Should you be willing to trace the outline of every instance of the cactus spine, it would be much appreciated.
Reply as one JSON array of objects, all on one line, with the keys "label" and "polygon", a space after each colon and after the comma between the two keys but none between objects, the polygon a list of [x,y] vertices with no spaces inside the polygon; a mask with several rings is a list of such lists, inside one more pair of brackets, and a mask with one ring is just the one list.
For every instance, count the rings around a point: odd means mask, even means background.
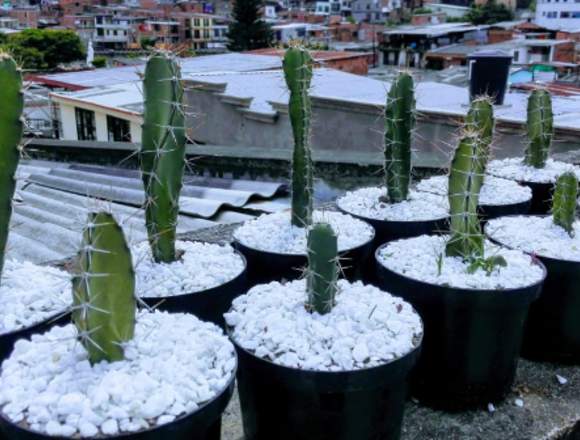
[{"label": "cactus spine", "polygon": [[527,116],[527,122],[528,146],[525,152],[525,163],[536,168],[543,168],[548,157],[553,135],[553,117],[551,97],[550,93],[545,90],[534,90],[528,99]]},{"label": "cactus spine", "polygon": [[286,83],[289,90],[289,113],[294,139],[294,147],[292,163],[292,182],[291,221],[294,226],[305,227],[311,224],[313,207],[313,168],[310,148],[311,102],[309,95],[309,91],[313,74],[313,61],[308,51],[302,47],[292,46],[286,52],[283,62],[283,66]]},{"label": "cactus spine", "polygon": [[493,139],[494,125],[493,105],[491,99],[488,97],[478,97],[471,102],[470,108],[466,117],[465,124],[467,130],[479,133],[482,142],[486,145],[490,145]]},{"label": "cactus spine", "polygon": [[82,245],[78,258],[78,272],[73,278],[73,321],[77,328],[80,340],[88,352],[90,362],[94,364],[104,360],[111,362],[123,359],[123,343],[132,339],[134,332],[136,309],[136,301],[134,295],[135,282],[131,255],[122,230],[110,213],[101,212],[89,214],[88,221],[84,231]]},{"label": "cactus spine", "polygon": [[0,53],[0,277],[3,269],[5,252],[8,238],[10,222],[12,211],[12,201],[16,186],[15,175],[20,156],[19,147],[23,131],[23,125],[21,119],[23,109],[22,80],[21,73],[13,59],[5,53]]},{"label": "cactus spine", "polygon": [[338,256],[337,237],[330,225],[325,223],[320,223],[313,226],[309,232],[307,243],[308,245],[307,295],[308,293],[307,306],[308,311],[315,311],[321,314],[330,312],[335,303],[335,299],[337,288],[337,282],[339,270],[338,261]]},{"label": "cactus spine", "polygon": [[143,83],[144,105],[144,117],[141,154],[141,163],[142,177],[146,194],[145,213],[148,236],[154,260],[158,262],[172,262],[176,260],[175,240],[179,209],[179,196],[181,191],[185,162],[185,115],[182,108],[183,92],[179,66],[173,57],[164,52],[159,52],[150,57],[147,64]]},{"label": "cactus spine", "polygon": [[554,223],[565,229],[570,236],[574,236],[574,228],[573,226],[575,219],[577,198],[578,194],[578,180],[576,176],[573,172],[568,172],[561,175],[557,180],[553,201],[552,211]]},{"label": "cactus spine", "polygon": [[385,114],[384,153],[385,185],[387,189],[387,202],[396,203],[407,200],[411,178],[411,145],[412,133],[415,122],[415,109],[414,84],[412,76],[407,73],[400,73],[393,83],[388,94],[387,99]]}]

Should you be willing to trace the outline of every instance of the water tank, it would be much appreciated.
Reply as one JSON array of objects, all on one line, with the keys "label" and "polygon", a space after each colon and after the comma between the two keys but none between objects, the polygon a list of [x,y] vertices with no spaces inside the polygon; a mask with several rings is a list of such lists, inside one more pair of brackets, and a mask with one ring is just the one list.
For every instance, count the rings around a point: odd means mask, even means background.
[{"label": "water tank", "polygon": [[497,50],[489,50],[476,52],[468,56],[470,88],[470,99],[486,94],[492,97],[495,105],[502,105],[503,103],[508,82],[509,70],[513,56],[505,52]]}]

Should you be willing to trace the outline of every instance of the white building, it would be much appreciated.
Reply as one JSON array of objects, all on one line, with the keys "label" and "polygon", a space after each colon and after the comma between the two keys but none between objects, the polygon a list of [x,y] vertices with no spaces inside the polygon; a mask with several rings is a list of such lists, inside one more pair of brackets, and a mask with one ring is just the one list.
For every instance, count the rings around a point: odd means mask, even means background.
[{"label": "white building", "polygon": [[535,22],[539,25],[551,29],[559,29],[569,31],[580,29],[580,0],[537,0]]}]

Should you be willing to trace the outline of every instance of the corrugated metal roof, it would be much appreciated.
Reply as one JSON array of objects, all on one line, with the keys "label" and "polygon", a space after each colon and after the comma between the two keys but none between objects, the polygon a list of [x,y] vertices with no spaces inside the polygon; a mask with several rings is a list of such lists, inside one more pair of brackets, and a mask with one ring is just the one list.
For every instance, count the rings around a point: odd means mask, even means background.
[{"label": "corrugated metal roof", "polygon": [[[140,207],[144,199],[141,180],[138,171],[109,167],[78,165],[41,161],[22,161],[17,173],[17,188],[8,246],[8,257],[41,263],[63,259],[73,255],[77,250],[81,232],[88,211],[104,207],[112,211],[123,225],[127,236],[131,242],[145,240],[146,236],[143,211]],[[180,234],[224,223],[240,222],[260,213],[288,208],[288,198],[284,197],[285,185],[271,182],[212,178],[186,175],[180,203],[180,216],[177,230]]]}]

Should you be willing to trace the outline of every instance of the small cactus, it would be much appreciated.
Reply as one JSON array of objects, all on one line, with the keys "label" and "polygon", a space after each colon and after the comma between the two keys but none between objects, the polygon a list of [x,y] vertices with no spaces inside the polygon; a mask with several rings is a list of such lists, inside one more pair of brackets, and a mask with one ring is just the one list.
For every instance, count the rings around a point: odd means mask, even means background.
[{"label": "small cactus", "polygon": [[8,55],[0,52],[0,190],[0,275],[2,273],[12,211],[12,201],[16,187],[15,176],[20,156],[19,148],[23,131],[23,124],[21,118],[23,110],[22,79],[21,73],[14,60]]},{"label": "small cactus", "polygon": [[330,225],[325,223],[320,223],[312,226],[307,239],[308,249],[307,290],[308,295],[307,304],[307,310],[317,312],[323,314],[330,312],[335,303],[335,299],[337,288],[337,282],[339,271],[337,237]]},{"label": "small cactus", "polygon": [[407,73],[400,73],[394,81],[388,93],[385,114],[384,155],[385,185],[387,189],[386,202],[397,203],[407,199],[411,180],[411,147],[412,133],[415,122],[415,109],[414,84],[412,76]]},{"label": "small cactus", "polygon": [[283,66],[286,83],[289,90],[289,115],[292,127],[294,142],[292,165],[292,182],[291,221],[294,226],[305,227],[311,224],[313,207],[313,167],[310,148],[311,106],[309,91],[313,74],[313,61],[308,51],[301,46],[292,46],[286,51],[283,62]]},{"label": "small cactus", "polygon": [[73,278],[73,308],[72,319],[78,331],[79,339],[88,352],[90,362],[94,364],[104,360],[110,362],[122,360],[124,356],[122,344],[133,338],[136,313],[136,302],[134,294],[135,280],[131,255],[122,230],[110,213],[89,213],[88,221],[83,234],[83,241],[78,257],[78,272]]},{"label": "small cactus", "polygon": [[449,179],[448,197],[450,208],[450,227],[451,237],[446,246],[446,256],[452,256],[461,257],[467,260],[483,256],[484,242],[477,210],[479,202],[479,195],[483,182],[488,155],[487,146],[477,131],[466,131],[459,144],[451,164]]},{"label": "small cactus", "polygon": [[185,163],[185,115],[183,111],[183,88],[178,64],[172,56],[164,52],[158,52],[148,59],[143,83],[144,107],[142,142],[140,161],[146,198],[145,208],[146,226],[154,260],[158,262],[172,262],[176,260],[175,240],[179,211],[179,200]]},{"label": "small cactus", "polygon": [[568,172],[561,175],[557,180],[556,186],[553,199],[552,213],[554,223],[564,228],[571,237],[574,235],[574,225],[578,192],[578,180],[576,176],[573,172]]},{"label": "small cactus", "polygon": [[553,117],[551,97],[550,93],[545,90],[534,90],[528,98],[527,117],[527,124],[528,146],[525,152],[525,163],[536,168],[543,168],[548,157],[553,135]]},{"label": "small cactus", "polygon": [[[465,126],[468,131],[478,132],[480,134],[481,140],[485,145],[489,145],[492,143],[494,130],[494,117],[493,106],[491,98],[484,96],[476,98],[472,101],[465,122]],[[489,154],[489,149],[487,151]]]}]

